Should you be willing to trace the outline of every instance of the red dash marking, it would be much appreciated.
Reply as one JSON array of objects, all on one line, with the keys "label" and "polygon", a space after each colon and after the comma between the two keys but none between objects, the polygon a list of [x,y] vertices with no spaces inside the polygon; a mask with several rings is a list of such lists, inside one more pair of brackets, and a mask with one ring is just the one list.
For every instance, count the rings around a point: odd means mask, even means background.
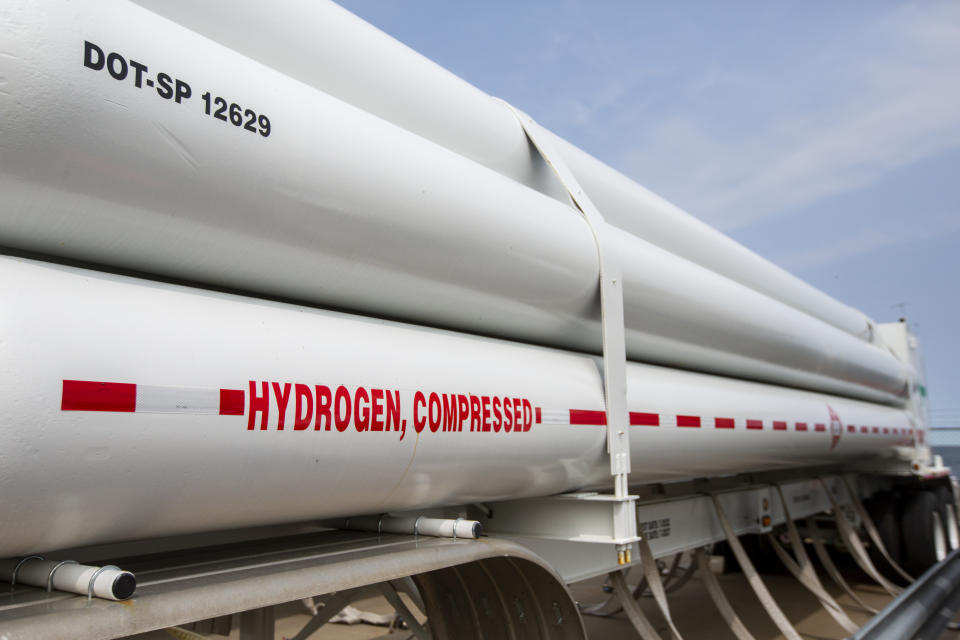
[{"label": "red dash marking", "polygon": [[856,431],[856,426],[854,425],[848,425],[847,427],[847,431],[850,433],[855,433]]},{"label": "red dash marking", "polygon": [[819,432],[823,432],[826,431],[826,425],[822,423],[819,423],[815,424],[815,431]]},{"label": "red dash marking", "polygon": [[62,381],[62,397],[61,410],[68,411],[136,412],[136,384],[67,380]]},{"label": "red dash marking", "polygon": [[542,415],[541,408],[536,406],[535,411],[535,419],[537,424],[540,424],[542,421]]},{"label": "red dash marking", "polygon": [[220,402],[219,415],[244,415],[245,409],[245,390],[224,389],[220,389]]},{"label": "red dash marking", "polygon": [[588,410],[578,410],[570,409],[570,425],[594,425],[601,426],[606,425],[606,415],[604,411]]},{"label": "red dash marking", "polygon": [[862,433],[867,433],[869,432],[869,428],[866,426],[861,426],[860,431]]},{"label": "red dash marking", "polygon": [[753,430],[763,430],[763,420],[748,419],[746,422],[746,428]]},{"label": "red dash marking", "polygon": [[783,431],[787,430],[787,423],[784,421],[773,421],[773,430]]},{"label": "red dash marking", "polygon": [[659,414],[655,413],[631,412],[629,414],[629,424],[633,426],[659,426],[660,423]]},{"label": "red dash marking", "polygon": [[889,428],[885,427],[884,426],[883,430],[882,430],[884,434],[889,434]]},{"label": "red dash marking", "polygon": [[874,434],[878,434],[879,432],[879,428],[875,426],[873,428],[872,426],[872,431]]},{"label": "red dash marking", "polygon": [[721,418],[717,417],[719,418],[715,418],[715,428],[720,429],[735,429],[735,423],[734,419],[730,418]]},{"label": "red dash marking", "polygon": [[677,415],[677,427],[690,427],[699,428],[701,425],[701,421],[699,416]]},{"label": "red dash marking", "polygon": [[798,431],[802,431],[804,432],[808,430],[808,426],[806,422],[798,422],[796,423],[795,424],[795,430]]}]

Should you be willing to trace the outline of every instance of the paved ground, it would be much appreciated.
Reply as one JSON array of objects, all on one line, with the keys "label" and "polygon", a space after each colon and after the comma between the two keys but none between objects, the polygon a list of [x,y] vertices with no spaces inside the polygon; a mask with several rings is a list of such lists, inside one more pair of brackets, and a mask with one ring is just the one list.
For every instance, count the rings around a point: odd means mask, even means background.
[{"label": "paved ground", "polygon": [[[809,640],[840,640],[847,635],[820,606],[818,601],[806,592],[789,574],[764,575],[765,582],[776,600],[800,633]],[[715,608],[700,580],[696,578],[669,597],[676,624],[686,640],[710,639],[725,640],[734,638]],[[783,637],[759,604],[742,574],[729,574],[718,577],[735,609],[757,640],[775,640]],[[366,640],[377,638],[406,639],[410,634],[402,632],[389,633],[385,628],[360,624],[356,625],[327,625],[311,636],[311,640]],[[613,640],[631,640],[638,638],[623,613],[608,618],[584,617],[590,639]],[[301,603],[291,603],[278,609],[277,640],[293,636],[310,619],[306,609]],[[881,610],[891,599],[882,589],[874,585],[854,567],[844,565],[843,571],[863,600]],[[830,584],[824,573],[820,572],[823,582],[857,624],[864,624],[869,618],[869,614],[861,609],[845,594]],[[577,601],[595,602],[605,597],[601,590],[602,578],[573,584],[571,590]],[[354,603],[358,609],[386,614],[392,610],[383,598],[372,598]],[[652,601],[644,601],[643,608],[665,639],[670,636]],[[948,632],[943,635],[943,639],[959,639],[960,635]]]}]

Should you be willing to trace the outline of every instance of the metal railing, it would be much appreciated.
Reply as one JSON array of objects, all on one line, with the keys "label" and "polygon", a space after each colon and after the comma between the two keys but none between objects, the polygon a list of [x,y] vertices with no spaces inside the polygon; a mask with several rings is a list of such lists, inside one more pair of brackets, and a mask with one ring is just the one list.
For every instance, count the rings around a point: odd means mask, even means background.
[{"label": "metal railing", "polygon": [[960,609],[960,549],[955,549],[942,561],[929,569],[853,636],[850,640],[935,640],[951,622]]}]

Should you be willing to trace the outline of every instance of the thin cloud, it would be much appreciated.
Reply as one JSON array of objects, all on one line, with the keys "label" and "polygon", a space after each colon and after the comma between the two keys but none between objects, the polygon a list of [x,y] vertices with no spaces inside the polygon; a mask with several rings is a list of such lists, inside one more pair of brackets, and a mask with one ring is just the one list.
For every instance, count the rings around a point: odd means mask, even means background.
[{"label": "thin cloud", "polygon": [[[744,227],[771,216],[784,215],[816,200],[866,187],[893,170],[960,145],[960,5],[947,4],[900,8],[856,33],[836,33],[833,45],[818,43],[816,51],[792,51],[793,75],[807,79],[823,77],[802,90],[779,83],[769,70],[743,68],[717,78],[708,70],[688,85],[731,91],[753,87],[752,102],[782,103],[784,92],[798,101],[795,108],[771,108],[771,115],[748,122],[719,119],[702,107],[651,119],[645,136],[620,155],[627,172],[708,222],[727,231]],[[745,98],[740,107],[753,106]],[[821,92],[820,102],[810,92]]]},{"label": "thin cloud", "polygon": [[902,228],[890,229],[867,228],[854,235],[841,238],[830,244],[823,244],[781,256],[778,263],[789,271],[798,272],[812,268],[818,268],[900,246],[917,243],[951,234],[960,231],[960,213],[933,218],[920,228],[908,221]]}]

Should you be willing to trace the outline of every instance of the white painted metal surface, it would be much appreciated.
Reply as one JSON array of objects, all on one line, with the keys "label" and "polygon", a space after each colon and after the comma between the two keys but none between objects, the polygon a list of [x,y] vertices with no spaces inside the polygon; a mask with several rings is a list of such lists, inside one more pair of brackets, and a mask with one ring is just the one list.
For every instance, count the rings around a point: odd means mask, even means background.
[{"label": "white painted metal surface", "polygon": [[[626,545],[624,514],[610,518],[611,496],[542,497],[576,490],[611,489],[606,424],[614,402],[605,398],[596,289],[604,265],[598,262],[590,231],[513,125],[505,125],[503,107],[330,4],[282,3],[251,37],[253,3],[229,5],[236,19],[221,38],[211,12],[224,6],[142,3],[185,21],[195,32],[122,0],[78,6],[19,2],[0,9],[6,56],[0,56],[0,74],[17,90],[0,94],[0,220],[4,248],[368,314],[362,317],[0,255],[0,557],[82,544],[512,500],[520,537],[531,536],[572,576],[615,568],[604,543]],[[546,131],[579,182],[611,223],[593,224],[623,289],[626,355],[655,364],[626,364],[626,424],[617,495],[628,500],[626,486],[822,464],[880,465],[922,455],[922,400],[906,397],[920,381],[913,358],[905,364],[881,347],[867,318],[803,284]],[[715,539],[718,527],[704,497],[641,506],[643,531],[660,555]],[[76,591],[91,579],[98,595],[107,595],[121,571],[33,560],[21,566],[31,585],[50,575],[52,587]],[[783,519],[769,487],[724,495],[739,531],[766,531]],[[304,15],[331,17],[323,26],[351,42],[337,53],[303,56],[317,32]],[[452,535],[459,521],[390,517],[391,527]],[[825,507],[807,486],[791,486],[795,516]],[[287,51],[258,50],[276,27],[286,29]],[[555,517],[557,503],[577,504],[584,519]],[[374,61],[398,61],[398,73],[374,71]],[[746,377],[817,392],[717,376]]]},{"label": "white painted metal surface", "polygon": [[[170,285],[14,258],[0,258],[0,474],[0,556],[134,538],[537,496],[608,484],[602,388],[597,357]],[[911,440],[904,411],[847,399],[647,365],[629,364],[627,378],[633,465],[632,484],[837,461],[853,462],[897,454],[897,444]]]},{"label": "white painted metal surface", "polygon": [[934,460],[929,428],[930,423],[924,364],[919,344],[916,336],[912,334],[905,318],[897,322],[878,324],[876,328],[878,339],[902,362],[906,364],[910,373],[912,392],[905,407],[916,419],[917,435],[916,444],[918,448],[917,457],[923,464],[935,467],[942,466]]},{"label": "white painted metal surface", "polygon": [[[561,201],[567,200],[563,190],[529,147],[510,113],[483,92],[331,2],[324,0],[283,0],[273,2],[268,16],[257,1],[217,0],[197,4],[188,0],[136,0],[137,2],[243,54],[439,144]],[[608,221],[674,253],[812,315],[863,339],[871,337],[869,318],[788,273],[565,141],[555,138],[565,161]]]},{"label": "white painted metal surface", "polygon": [[[0,234],[8,247],[416,322],[578,350],[599,352],[600,332],[596,306],[597,258],[589,228],[570,207],[131,4],[116,1],[87,5],[17,2],[4,8],[5,50],[0,69],[13,90],[0,95],[4,152],[0,158],[0,182],[4,203]],[[623,271],[628,353],[632,359],[762,380],[882,402],[903,403],[907,374],[893,355],[806,314],[616,228],[609,229],[609,251]],[[236,125],[216,119],[216,95],[237,106]],[[269,136],[257,119],[249,132],[242,126],[247,109],[270,118]]]},{"label": "white painted metal surface", "polygon": [[[591,578],[619,568],[614,557],[598,544],[606,532],[606,514],[579,494],[493,504],[493,518],[482,518],[484,530],[496,537],[515,541],[529,548],[542,557],[568,582]],[[726,539],[711,498],[706,495],[692,495],[679,498],[639,502],[636,507],[636,518],[656,559]],[[755,486],[719,493],[719,498],[734,530],[740,535],[766,532],[785,521],[784,513],[775,489],[771,486]],[[792,517],[799,519],[829,510],[831,504],[819,480],[803,480],[781,483]],[[834,477],[825,479],[843,504],[849,501],[844,488]],[[633,558],[639,562],[640,553],[634,548]],[[763,525],[764,516],[770,517],[769,524]]]}]

